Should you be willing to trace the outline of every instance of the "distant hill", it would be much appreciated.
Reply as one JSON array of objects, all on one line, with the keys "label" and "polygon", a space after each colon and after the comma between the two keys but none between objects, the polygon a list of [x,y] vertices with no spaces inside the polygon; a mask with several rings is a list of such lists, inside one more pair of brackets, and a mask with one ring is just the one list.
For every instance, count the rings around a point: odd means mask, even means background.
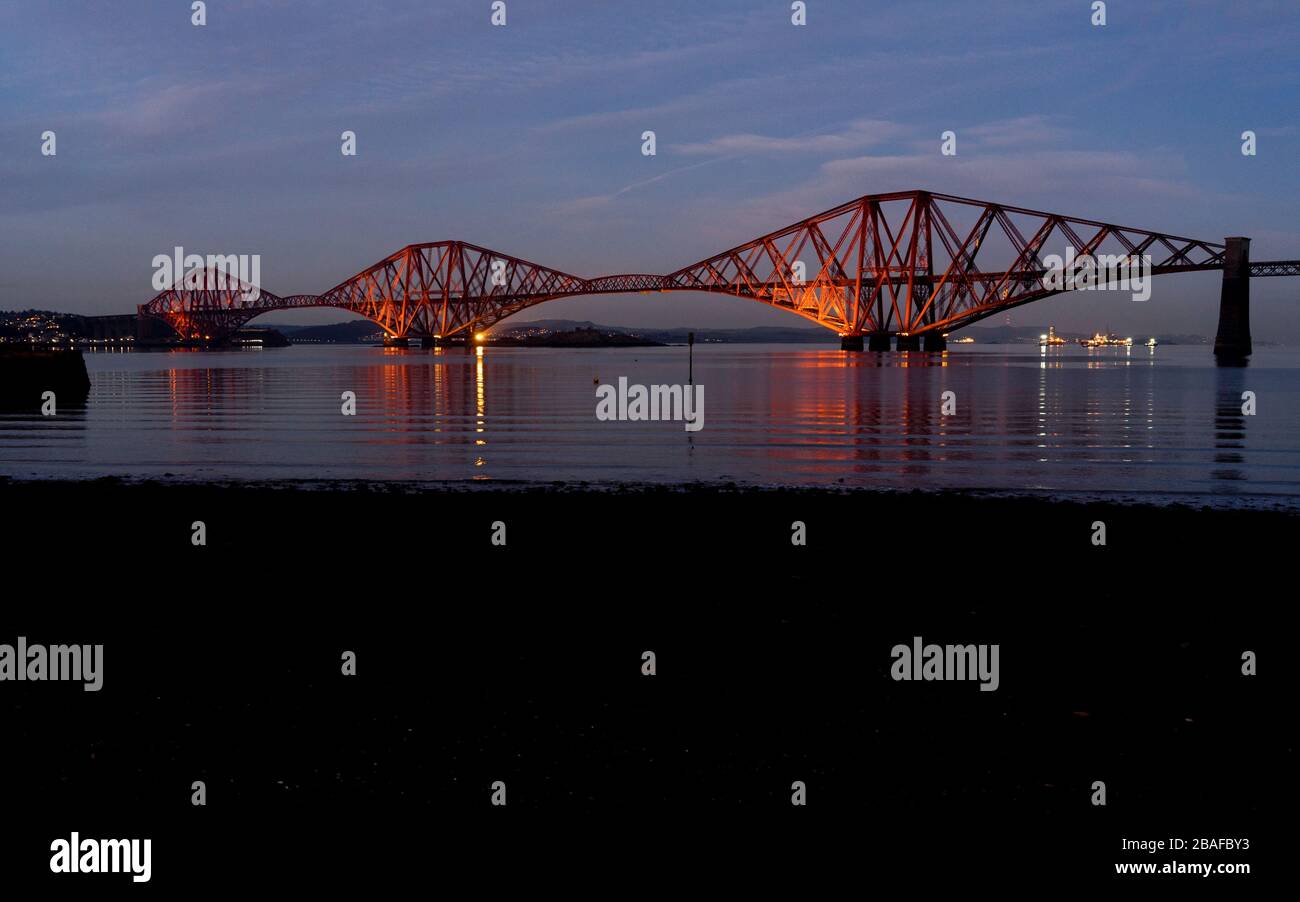
[{"label": "distant hill", "polygon": [[662,346],[662,343],[639,335],[613,330],[605,331],[592,328],[579,328],[571,330],[543,331],[537,330],[532,332],[520,330],[507,334],[494,332],[488,337],[491,344],[537,347],[579,348],[584,347],[641,347]]},{"label": "distant hill", "polygon": [[341,323],[313,326],[301,326],[281,325],[276,327],[293,343],[354,343],[377,342],[382,340],[383,330],[368,319]]},{"label": "distant hill", "polygon": [[820,327],[758,327],[730,329],[625,327],[600,324],[588,321],[556,320],[538,320],[529,322],[512,323],[508,321],[492,329],[492,335],[506,337],[526,335],[539,336],[549,333],[571,332],[575,330],[593,330],[603,333],[620,333],[663,344],[685,344],[692,330],[698,343],[800,343],[839,344],[835,333]]}]

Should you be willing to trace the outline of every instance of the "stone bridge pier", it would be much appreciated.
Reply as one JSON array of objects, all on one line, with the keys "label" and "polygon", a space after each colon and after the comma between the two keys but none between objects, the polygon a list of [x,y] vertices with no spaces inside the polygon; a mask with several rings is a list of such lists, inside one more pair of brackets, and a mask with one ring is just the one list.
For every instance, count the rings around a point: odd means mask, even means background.
[{"label": "stone bridge pier", "polygon": [[1214,355],[1222,361],[1243,360],[1251,355],[1252,349],[1249,316],[1250,282],[1249,237],[1226,237],[1219,320],[1214,346]]}]

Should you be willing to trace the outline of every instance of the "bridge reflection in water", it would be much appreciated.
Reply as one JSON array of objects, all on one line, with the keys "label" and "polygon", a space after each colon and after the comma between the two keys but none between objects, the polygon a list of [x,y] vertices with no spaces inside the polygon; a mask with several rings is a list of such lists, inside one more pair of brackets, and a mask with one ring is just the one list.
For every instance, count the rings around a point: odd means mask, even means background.
[{"label": "bridge reflection in water", "polygon": [[[695,377],[705,389],[704,429],[689,434],[676,422],[600,422],[595,417],[595,384],[626,376],[633,384],[680,384],[687,378],[682,348],[596,349],[488,348],[481,352],[301,346],[272,352],[87,354],[93,387],[85,408],[65,418],[0,416],[0,475],[260,480],[670,482],[855,486],[906,489],[979,488],[1251,496],[1300,499],[1300,400],[1290,388],[1300,364],[1300,352],[1263,348],[1250,369],[1215,368],[1202,346],[1162,346],[1158,351],[1041,353],[1035,348],[965,346],[944,354],[845,354],[837,349],[796,346],[709,345],[695,350]],[[1267,405],[1269,430],[1252,430],[1240,412],[1240,394],[1249,388]],[[356,416],[343,416],[341,395],[356,393]],[[940,399],[952,391],[956,406],[946,416]]]}]

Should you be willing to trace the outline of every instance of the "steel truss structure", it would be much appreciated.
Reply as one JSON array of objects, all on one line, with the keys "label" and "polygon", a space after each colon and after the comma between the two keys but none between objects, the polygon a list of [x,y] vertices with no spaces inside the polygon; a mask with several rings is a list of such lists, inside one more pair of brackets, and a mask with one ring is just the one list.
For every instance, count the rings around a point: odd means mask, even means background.
[{"label": "steel truss structure", "polygon": [[[681,291],[716,293],[756,300],[796,314],[845,336],[943,334],[996,313],[1069,290],[1051,279],[1050,257],[1136,261],[1149,257],[1151,275],[1223,269],[1224,245],[1157,232],[924,191],[864,196],[666,275],[624,274],[587,279],[459,240],[408,246],[321,294],[280,297],[263,290],[255,296],[236,279],[224,287],[165,290],[138,309],[141,315],[165,319],[183,339],[218,341],[266,311],[328,305],[373,319],[390,337],[465,338],[537,303],[578,295]],[[1300,261],[1251,264],[1251,275],[1298,275]]]}]

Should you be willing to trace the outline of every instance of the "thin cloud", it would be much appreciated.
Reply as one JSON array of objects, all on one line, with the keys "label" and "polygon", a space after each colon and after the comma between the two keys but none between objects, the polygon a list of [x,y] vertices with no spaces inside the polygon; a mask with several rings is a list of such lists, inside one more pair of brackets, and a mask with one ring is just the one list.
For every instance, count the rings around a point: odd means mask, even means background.
[{"label": "thin cloud", "polygon": [[882,144],[904,133],[905,129],[895,123],[882,120],[860,119],[852,122],[842,131],[825,133],[809,133],[786,137],[747,133],[726,135],[703,142],[674,145],[671,149],[684,155],[710,155],[828,153],[842,153]]}]

